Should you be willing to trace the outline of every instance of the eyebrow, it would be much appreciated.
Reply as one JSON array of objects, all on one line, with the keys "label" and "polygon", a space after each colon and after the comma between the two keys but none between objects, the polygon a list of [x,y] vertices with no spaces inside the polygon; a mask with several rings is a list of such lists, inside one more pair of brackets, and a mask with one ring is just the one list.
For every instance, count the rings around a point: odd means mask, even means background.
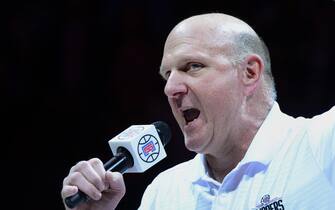
[{"label": "eyebrow", "polygon": [[[203,61],[199,61],[205,57],[200,54],[196,54],[198,55],[183,55],[179,56],[178,60],[174,63],[178,65],[176,66],[180,66],[178,64],[182,63],[193,62],[193,61],[196,62],[201,62]],[[159,71],[159,75],[160,73],[163,77],[164,76],[163,74],[166,70],[167,69],[163,66],[160,66]]]}]

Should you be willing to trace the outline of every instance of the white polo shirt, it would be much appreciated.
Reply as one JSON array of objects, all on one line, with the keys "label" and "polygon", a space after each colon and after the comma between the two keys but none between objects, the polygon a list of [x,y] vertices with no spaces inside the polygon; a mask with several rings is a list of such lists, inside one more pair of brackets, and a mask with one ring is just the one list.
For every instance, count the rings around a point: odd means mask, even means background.
[{"label": "white polo shirt", "polygon": [[302,118],[293,118],[281,112],[278,104],[275,103],[253,140],[245,156],[241,161],[224,179],[221,184],[209,177],[203,155],[196,155],[194,159],[180,164],[159,174],[147,188],[142,199],[140,210],[210,210],[291,210],[335,210],[335,107],[323,114],[310,119]]}]

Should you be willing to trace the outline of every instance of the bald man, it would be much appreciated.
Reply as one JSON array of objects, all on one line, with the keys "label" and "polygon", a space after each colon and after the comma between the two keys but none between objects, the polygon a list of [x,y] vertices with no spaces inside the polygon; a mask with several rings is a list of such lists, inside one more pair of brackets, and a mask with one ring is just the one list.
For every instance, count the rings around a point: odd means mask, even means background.
[{"label": "bald man", "polygon": [[[271,72],[270,57],[266,46],[253,29],[246,23],[232,16],[214,13],[190,17],[177,25],[170,33],[165,44],[160,73],[167,82],[164,91],[168,98],[173,114],[183,133],[186,148],[197,153],[194,159],[180,164],[159,174],[146,189],[139,209],[145,210],[152,209],[166,210],[175,209],[215,209],[244,210],[248,209],[267,210],[302,209],[306,210],[335,209],[335,161],[335,108],[311,119],[294,118],[282,113],[276,100],[276,93]],[[109,210],[115,208],[125,192],[123,177],[118,173],[106,172],[101,161],[97,159],[85,160],[74,166],[64,181],[61,197],[65,198],[76,193],[78,188],[91,197],[91,200],[77,207],[76,210]]]}]

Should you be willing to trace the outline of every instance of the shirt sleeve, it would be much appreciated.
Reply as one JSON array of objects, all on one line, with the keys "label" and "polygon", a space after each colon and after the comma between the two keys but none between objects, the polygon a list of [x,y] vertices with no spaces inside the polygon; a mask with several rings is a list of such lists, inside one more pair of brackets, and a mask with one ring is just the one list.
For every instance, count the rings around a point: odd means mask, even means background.
[{"label": "shirt sleeve", "polygon": [[313,117],[310,122],[310,126],[308,130],[308,137],[311,148],[314,156],[321,169],[324,173],[330,182],[335,189],[335,106],[333,108],[326,112],[320,115]]}]

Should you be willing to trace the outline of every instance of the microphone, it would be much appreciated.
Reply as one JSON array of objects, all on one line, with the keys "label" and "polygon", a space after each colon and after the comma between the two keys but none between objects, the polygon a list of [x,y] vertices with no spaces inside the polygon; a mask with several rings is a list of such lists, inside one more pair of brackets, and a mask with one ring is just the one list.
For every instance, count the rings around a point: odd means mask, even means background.
[{"label": "microphone", "polygon": [[[112,158],[104,164],[105,171],[111,171],[123,173],[142,173],[163,159],[167,156],[164,147],[171,139],[171,131],[169,126],[164,121],[157,121],[149,125],[133,125],[128,128],[110,140],[108,142],[113,154]],[[86,194],[79,190],[76,194],[65,198],[65,203],[69,208],[73,208],[80,203],[88,200],[89,198]]]}]

